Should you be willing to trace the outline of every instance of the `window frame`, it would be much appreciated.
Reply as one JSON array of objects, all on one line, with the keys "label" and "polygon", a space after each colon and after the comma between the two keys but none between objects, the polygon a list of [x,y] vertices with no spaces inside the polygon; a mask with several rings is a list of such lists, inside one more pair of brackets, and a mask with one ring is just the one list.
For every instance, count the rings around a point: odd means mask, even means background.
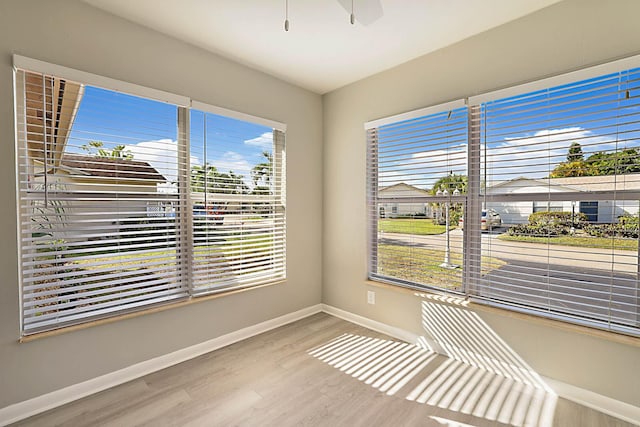
[{"label": "window frame", "polygon": [[[175,106],[178,113],[176,118],[178,153],[178,170],[187,168],[185,173],[180,171],[177,184],[179,194],[184,194],[188,214],[181,217],[176,223],[176,249],[187,253],[178,261],[179,274],[187,289],[187,295],[181,299],[144,305],[134,309],[117,309],[107,315],[97,317],[90,315],[74,320],[67,320],[48,326],[31,329],[25,328],[25,311],[23,290],[24,276],[22,262],[18,262],[18,278],[20,311],[20,338],[29,338],[54,331],[80,327],[98,321],[114,319],[134,313],[144,313],[192,300],[205,300],[213,294],[217,296],[285,281],[287,277],[286,260],[286,136],[287,124],[216,106],[184,96],[90,73],[18,55],[13,55],[14,111],[16,171],[16,200],[18,236],[17,249],[20,258],[23,251],[22,247],[21,230],[24,224],[21,219],[22,187],[20,183],[21,166],[20,159],[21,146],[26,140],[18,125],[22,113],[20,108],[24,108],[24,93],[24,89],[18,86],[18,73],[36,73],[109,91],[134,96]],[[190,209],[189,141],[190,137],[189,119],[191,110],[203,111],[213,114],[271,128],[274,134],[274,156],[276,144],[279,144],[280,153],[279,164],[274,167],[273,178],[277,183],[278,192],[274,197],[274,206],[282,213],[282,224],[273,226],[281,233],[282,255],[281,276],[274,279],[270,278],[254,283],[226,287],[208,292],[195,293],[190,273],[194,267],[191,262],[194,250],[193,231],[193,220]]]},{"label": "window frame", "polygon": [[[379,212],[381,207],[388,206],[392,208],[390,214],[385,207],[385,218],[398,218],[398,205],[405,203],[415,204],[448,203],[457,203],[464,206],[468,203],[467,194],[426,195],[406,197],[392,196],[380,201],[379,192],[382,187],[379,177],[380,167],[378,154],[382,149],[380,144],[387,142],[380,139],[380,129],[386,126],[400,124],[399,128],[390,133],[400,133],[400,140],[391,144],[391,151],[397,152],[388,157],[398,159],[404,163],[408,161],[406,147],[412,145],[407,134],[418,132],[447,135],[450,130],[455,129],[455,124],[469,122],[464,99],[460,99],[381,119],[375,120],[365,123],[365,128],[367,135],[367,210],[369,231],[367,244],[369,249],[368,266],[368,279],[380,282],[394,284],[414,289],[429,289],[434,292],[446,294],[461,294],[457,289],[445,289],[434,284],[419,284],[400,277],[392,277],[378,271],[378,223],[381,218]],[[456,117],[461,111],[465,111],[465,117],[458,121],[453,121],[453,128],[446,124],[454,111]],[[416,119],[436,122],[428,125],[412,122]],[[436,169],[442,169],[442,158],[438,159]],[[459,281],[464,287],[464,276],[466,269],[464,269]],[[417,256],[411,261],[418,261],[422,258]],[[431,277],[433,281],[441,280],[435,277]],[[394,161],[386,158],[387,163]],[[430,141],[436,141],[440,138],[434,138]],[[444,149],[438,143],[438,149]],[[447,163],[447,172],[451,164]],[[416,170],[415,164],[410,168]],[[397,212],[392,212],[394,206]],[[454,273],[453,267],[449,273]],[[447,151],[449,144],[445,144]],[[435,127],[430,126],[435,123]]]}]

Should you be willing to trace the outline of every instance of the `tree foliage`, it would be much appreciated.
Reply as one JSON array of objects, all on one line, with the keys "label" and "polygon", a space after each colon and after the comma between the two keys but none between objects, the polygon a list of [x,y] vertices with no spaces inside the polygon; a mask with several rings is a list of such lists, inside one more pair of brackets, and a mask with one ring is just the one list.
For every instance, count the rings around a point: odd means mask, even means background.
[{"label": "tree foliage", "polygon": [[553,178],[608,175],[637,173],[640,172],[640,152],[634,148],[628,148],[620,151],[610,152],[597,152],[592,154],[585,159],[580,146],[579,153],[577,147],[580,145],[574,142],[569,149],[566,162],[559,163],[553,170],[549,176]]},{"label": "tree foliage", "polygon": [[273,174],[273,158],[272,154],[264,150],[261,155],[265,159],[253,167],[251,171],[251,175],[254,186],[252,194],[271,194],[271,181]]},{"label": "tree foliage", "polygon": [[232,194],[248,194],[249,188],[244,181],[244,175],[235,174],[232,170],[227,173],[220,173],[215,166],[205,163],[205,165],[194,165],[191,167],[190,182],[192,192],[206,192]]},{"label": "tree foliage", "polygon": [[584,160],[584,156],[581,145],[577,142],[573,142],[570,146],[568,151],[567,158],[567,162],[570,163],[574,162],[583,161]]},{"label": "tree foliage", "polygon": [[459,190],[461,194],[466,194],[467,190],[468,178],[466,175],[449,174],[438,179],[434,184],[430,192],[431,194],[435,195],[439,189],[445,191],[445,189],[451,193],[457,189]]},{"label": "tree foliage", "polygon": [[201,193],[205,192],[205,188],[210,187],[215,180],[218,174],[217,169],[213,166],[207,163],[203,166],[199,165],[192,165],[190,173],[190,184],[192,192],[197,192]]},{"label": "tree foliage", "polygon": [[557,165],[551,173],[551,178],[574,177],[587,176],[591,176],[595,175],[590,165],[583,161],[572,161],[570,162],[563,162]]},{"label": "tree foliage", "polygon": [[133,160],[133,154],[129,149],[125,149],[125,145],[119,144],[113,147],[113,149],[105,148],[103,141],[91,141],[87,144],[85,144],[80,147],[81,149],[91,155],[98,157],[103,157],[118,158],[128,160]]}]

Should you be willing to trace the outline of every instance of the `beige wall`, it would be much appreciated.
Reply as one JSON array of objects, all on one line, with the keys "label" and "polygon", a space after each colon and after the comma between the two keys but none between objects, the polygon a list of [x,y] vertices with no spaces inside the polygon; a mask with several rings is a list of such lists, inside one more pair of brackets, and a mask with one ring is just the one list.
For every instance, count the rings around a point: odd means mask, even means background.
[{"label": "beige wall", "polygon": [[[322,109],[320,96],[115,17],[78,1],[56,0],[1,0],[0,5],[0,141],[4,153],[0,158],[0,229],[2,240],[0,248],[0,408],[48,392],[213,338],[223,334],[319,303],[321,299],[322,129]],[[16,239],[15,171],[12,84],[12,57],[14,53],[182,95],[223,107],[287,123],[288,223],[288,279],[285,284],[258,289],[214,300],[19,345],[19,305]]]},{"label": "beige wall", "polygon": [[[366,150],[363,122],[568,71],[640,52],[640,2],[633,0],[567,0],[518,20],[330,93],[324,96],[324,165],[323,302],[339,308],[423,335],[428,335],[422,321],[423,301],[418,297],[391,289],[373,287],[365,283],[367,262],[365,170]],[[482,319],[489,325],[540,374],[636,405],[640,407],[640,348],[553,328],[527,320],[516,320],[500,315],[478,311]],[[366,292],[369,288],[377,292],[375,305],[366,304]]]}]

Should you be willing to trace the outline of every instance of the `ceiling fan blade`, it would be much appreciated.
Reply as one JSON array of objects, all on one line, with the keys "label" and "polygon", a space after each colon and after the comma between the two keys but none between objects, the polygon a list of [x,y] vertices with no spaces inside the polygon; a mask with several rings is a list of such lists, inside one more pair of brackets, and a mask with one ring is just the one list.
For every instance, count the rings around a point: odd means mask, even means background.
[{"label": "ceiling fan blade", "polygon": [[[382,7],[381,0],[354,0],[354,10],[355,20],[361,24],[366,26],[376,21],[382,17],[384,12]],[[345,10],[347,14],[351,14],[352,0],[336,0]]]}]

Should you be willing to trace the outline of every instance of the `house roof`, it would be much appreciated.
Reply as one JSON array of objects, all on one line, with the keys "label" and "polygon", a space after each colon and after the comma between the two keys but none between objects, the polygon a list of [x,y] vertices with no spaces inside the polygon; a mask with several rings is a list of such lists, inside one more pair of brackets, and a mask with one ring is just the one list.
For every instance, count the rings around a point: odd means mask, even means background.
[{"label": "house roof", "polygon": [[147,162],[120,158],[102,157],[88,155],[72,154],[66,154],[62,157],[61,166],[72,175],[79,175],[89,177],[96,177],[114,179],[124,179],[137,180],[151,182],[167,182],[166,178]]},{"label": "house roof", "polygon": [[[24,76],[25,111],[27,138],[27,144],[30,157],[35,161],[46,158],[47,164],[56,167],[60,166],[61,157],[63,156],[70,132],[76,117],[78,109],[84,93],[84,85],[56,77],[46,76],[36,72],[25,71]],[[46,117],[46,122],[42,119]]]},{"label": "house roof", "polygon": [[574,177],[564,178],[555,178],[551,179],[551,183],[556,183],[562,185],[569,185],[580,189],[584,191],[590,191],[625,190],[640,190],[640,173],[634,174],[611,175],[597,176]]},{"label": "house roof", "polygon": [[417,187],[402,182],[396,184],[384,187],[380,187],[379,192],[388,192],[392,191],[409,192],[417,192],[421,194],[426,194],[424,195],[431,194],[427,190],[421,189]]},{"label": "house roof", "polygon": [[497,189],[499,192],[501,187],[509,187],[511,188],[510,192],[517,191],[518,189],[523,190],[532,187],[554,188],[559,191],[584,191],[584,190],[575,186],[564,183],[558,182],[554,179],[551,180],[542,178],[529,178],[520,176],[509,180],[498,182],[487,187],[487,192],[496,192]]},{"label": "house roof", "polygon": [[640,190],[640,173],[635,174],[609,175],[557,178],[533,178],[519,177],[509,180],[496,183],[488,187],[488,189],[495,189],[506,186],[521,187],[534,185],[544,187],[549,187],[562,188],[573,191],[586,191],[584,192],[607,191]]}]

